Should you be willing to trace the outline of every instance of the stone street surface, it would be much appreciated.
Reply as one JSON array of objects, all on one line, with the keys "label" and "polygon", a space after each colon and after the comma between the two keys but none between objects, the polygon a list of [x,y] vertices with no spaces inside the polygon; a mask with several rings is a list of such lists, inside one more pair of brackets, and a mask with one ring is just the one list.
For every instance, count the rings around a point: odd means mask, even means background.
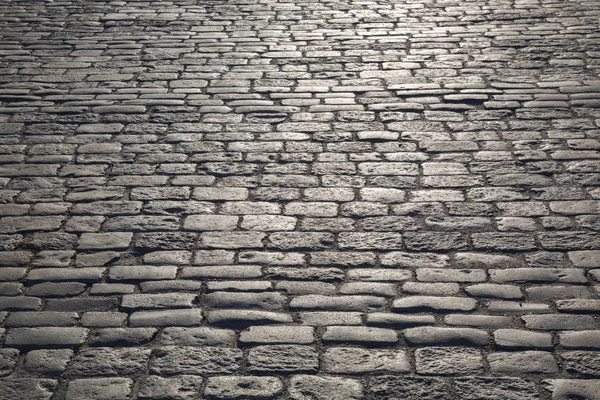
[{"label": "stone street surface", "polygon": [[600,0],[2,0],[0,10],[0,400],[242,399],[337,400],[600,400]]}]

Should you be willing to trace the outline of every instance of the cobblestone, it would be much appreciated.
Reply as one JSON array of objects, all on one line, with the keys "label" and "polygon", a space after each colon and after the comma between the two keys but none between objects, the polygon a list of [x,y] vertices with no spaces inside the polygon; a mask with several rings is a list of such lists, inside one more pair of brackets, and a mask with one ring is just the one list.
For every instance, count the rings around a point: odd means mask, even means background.
[{"label": "cobblestone", "polygon": [[424,0],[329,1],[233,0],[116,1],[5,0],[0,11],[0,398],[13,399],[445,399],[598,399],[600,278],[599,34],[597,1],[555,2]]}]

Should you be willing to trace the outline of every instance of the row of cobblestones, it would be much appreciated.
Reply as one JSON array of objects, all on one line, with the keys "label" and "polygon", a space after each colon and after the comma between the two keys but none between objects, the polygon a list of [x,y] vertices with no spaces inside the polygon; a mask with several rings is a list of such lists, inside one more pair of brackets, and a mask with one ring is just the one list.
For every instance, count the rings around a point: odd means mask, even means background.
[{"label": "row of cobblestones", "polygon": [[597,0],[94,0],[5,0],[0,8],[0,398],[10,400],[141,399],[438,400],[600,400],[600,12]]}]

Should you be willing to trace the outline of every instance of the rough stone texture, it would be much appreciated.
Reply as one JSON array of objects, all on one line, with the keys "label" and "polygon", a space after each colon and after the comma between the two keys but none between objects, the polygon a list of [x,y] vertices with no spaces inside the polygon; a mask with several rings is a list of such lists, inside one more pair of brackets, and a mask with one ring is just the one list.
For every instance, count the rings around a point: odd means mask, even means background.
[{"label": "rough stone texture", "polygon": [[288,373],[314,372],[318,370],[319,365],[318,354],[315,349],[309,346],[295,345],[266,345],[264,346],[258,346],[251,349],[248,354],[248,364],[249,370],[253,372]]},{"label": "rough stone texture", "polygon": [[164,347],[155,352],[150,363],[150,370],[154,373],[166,376],[184,374],[199,375],[207,373],[231,373],[237,371],[242,357],[242,352],[238,349],[215,347],[187,347],[181,346],[179,347]]},{"label": "rough stone texture", "polygon": [[332,373],[361,374],[372,372],[404,373],[410,371],[410,367],[406,353],[402,351],[377,349],[372,350],[368,349],[345,347],[334,347],[325,351],[323,359],[323,367],[326,372]]},{"label": "rough stone texture", "polygon": [[73,351],[69,349],[58,349],[56,350],[33,350],[27,353],[24,360],[23,367],[27,372],[34,375],[49,376],[56,376],[60,375],[65,371],[70,360],[73,355]]},{"label": "rough stone texture", "polygon": [[420,348],[415,351],[416,367],[417,373],[425,375],[462,375],[479,373],[483,371],[483,361],[480,350],[476,349],[459,347],[428,347],[426,348]]},{"label": "rough stone texture", "polygon": [[585,376],[589,377],[600,376],[600,354],[596,351],[565,351],[561,353],[561,357],[564,363],[564,368],[566,372],[574,376]]},{"label": "rough stone texture", "polygon": [[151,353],[150,349],[128,348],[110,348],[98,347],[91,349],[85,349],[79,352],[69,365],[68,372],[70,376],[86,378],[107,376],[108,377],[130,376],[144,372]]},{"label": "rough stone texture", "polygon": [[241,376],[237,377],[229,376],[222,376],[209,378],[205,390],[205,395],[207,399],[271,399],[283,391],[283,386],[280,380],[274,377],[259,377]]},{"label": "rough stone texture", "polygon": [[4,378],[0,380],[0,397],[7,399],[21,399],[44,400],[48,400],[52,397],[54,392],[57,388],[58,384],[56,380],[46,379],[20,378],[14,378]]},{"label": "rough stone texture", "polygon": [[43,328],[13,328],[8,331],[5,341],[5,346],[12,347],[35,347],[39,348],[66,347],[70,347],[77,346],[83,343],[86,338],[88,333],[88,329],[82,328],[45,327]]},{"label": "rough stone texture", "polygon": [[600,399],[600,394],[598,391],[598,387],[600,384],[600,380],[596,379],[583,380],[577,379],[553,379],[549,380],[543,381],[544,387],[552,392],[552,400],[567,400],[577,398],[577,399],[596,400]]},{"label": "rough stone texture", "polygon": [[99,378],[97,379],[79,379],[69,382],[66,394],[65,399],[70,400],[75,400],[84,398],[92,400],[107,400],[111,399],[120,400],[125,400],[129,398],[133,383],[132,379],[124,378]]},{"label": "rough stone texture", "polygon": [[141,383],[137,397],[140,399],[165,400],[169,399],[176,400],[190,400],[195,398],[202,388],[203,378],[198,376],[188,375],[181,375],[181,376],[165,378],[158,376],[149,376]]},{"label": "rough stone texture", "polygon": [[356,380],[330,376],[295,375],[291,378],[289,391],[291,399],[298,400],[324,400],[328,399],[335,400],[358,400],[363,398],[363,388],[360,382]]},{"label": "rough stone texture", "polygon": [[[167,1],[7,0],[0,2],[0,351],[1,398],[308,398],[516,398],[581,398],[597,396],[587,382],[598,378],[597,353],[600,349],[600,166],[600,33],[598,1],[324,0],[173,0]],[[541,379],[556,383],[554,393],[544,390]]]},{"label": "rough stone texture", "polygon": [[509,375],[526,373],[545,374],[559,373],[559,368],[551,352],[531,351],[522,351],[520,352],[500,352],[488,354],[487,358],[491,371],[498,374],[504,374]]},{"label": "rough stone texture", "polygon": [[10,375],[12,371],[15,367],[19,359],[19,351],[16,349],[0,349],[0,376],[5,376]]},{"label": "rough stone texture", "polygon": [[540,399],[534,382],[528,381],[518,378],[482,378],[478,377],[474,378],[455,378],[455,390],[460,399],[490,399],[488,400],[497,399],[515,400],[528,399]]},{"label": "rough stone texture", "polygon": [[382,399],[389,400],[402,398],[408,400],[416,400],[425,398],[435,400],[451,399],[448,387],[444,381],[438,378],[416,377],[409,377],[389,375],[371,377],[370,382],[370,386],[368,399]]}]

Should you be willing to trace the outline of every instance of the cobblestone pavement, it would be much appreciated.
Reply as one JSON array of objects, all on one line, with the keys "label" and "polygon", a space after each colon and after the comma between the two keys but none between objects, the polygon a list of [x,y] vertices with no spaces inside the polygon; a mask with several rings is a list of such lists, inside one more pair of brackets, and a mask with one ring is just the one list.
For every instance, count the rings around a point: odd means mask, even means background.
[{"label": "cobblestone pavement", "polygon": [[154,399],[431,400],[600,400],[600,9],[598,0],[176,0],[168,1],[4,0],[0,5],[0,315],[1,322],[0,398],[8,400]]}]

